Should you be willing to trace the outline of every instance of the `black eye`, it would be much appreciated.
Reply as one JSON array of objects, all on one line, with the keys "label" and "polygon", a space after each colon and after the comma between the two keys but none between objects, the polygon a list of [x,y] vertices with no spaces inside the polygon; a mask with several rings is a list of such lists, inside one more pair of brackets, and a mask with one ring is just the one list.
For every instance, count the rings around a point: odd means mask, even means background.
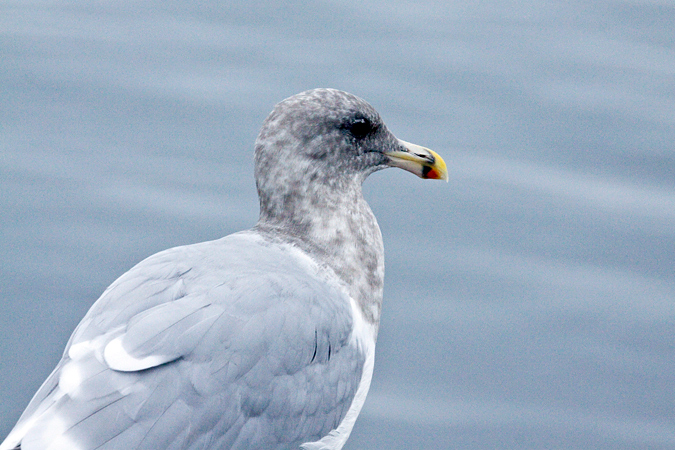
[{"label": "black eye", "polygon": [[355,138],[360,139],[364,138],[375,131],[376,127],[369,119],[361,117],[357,117],[359,118],[352,119],[345,127]]}]

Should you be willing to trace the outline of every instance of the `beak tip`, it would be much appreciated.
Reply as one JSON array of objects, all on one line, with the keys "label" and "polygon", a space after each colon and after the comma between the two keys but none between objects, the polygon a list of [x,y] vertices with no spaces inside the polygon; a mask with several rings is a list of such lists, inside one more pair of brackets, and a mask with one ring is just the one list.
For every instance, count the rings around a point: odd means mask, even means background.
[{"label": "beak tip", "polygon": [[434,163],[432,167],[430,167],[430,173],[433,173],[435,175],[433,179],[445,180],[443,181],[449,182],[449,178],[446,164],[442,157],[437,153],[432,150],[428,151],[433,155],[434,159]]}]

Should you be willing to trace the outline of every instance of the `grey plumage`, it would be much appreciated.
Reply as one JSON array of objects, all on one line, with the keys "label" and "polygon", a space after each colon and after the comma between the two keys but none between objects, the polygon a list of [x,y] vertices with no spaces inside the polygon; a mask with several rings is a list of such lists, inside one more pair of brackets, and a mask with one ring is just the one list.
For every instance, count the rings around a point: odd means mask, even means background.
[{"label": "grey plumage", "polygon": [[[384,269],[382,238],[375,219],[361,193],[361,182],[372,172],[393,164],[416,172],[391,155],[413,150],[390,134],[375,111],[361,99],[337,90],[319,89],[300,94],[278,104],[264,123],[255,147],[256,179],[262,209],[257,227],[218,240],[166,250],[144,260],[114,282],[95,303],[74,332],[57,367],[37,393],[0,450],[19,448],[24,450],[205,449],[339,449],[344,444],[363,403],[370,381],[382,296]],[[427,159],[421,164],[437,167],[433,153],[414,156]]]}]

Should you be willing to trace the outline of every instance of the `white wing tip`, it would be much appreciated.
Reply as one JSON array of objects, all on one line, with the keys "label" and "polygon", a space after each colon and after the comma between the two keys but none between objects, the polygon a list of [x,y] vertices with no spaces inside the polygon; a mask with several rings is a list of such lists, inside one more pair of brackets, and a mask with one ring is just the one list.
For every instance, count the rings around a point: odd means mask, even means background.
[{"label": "white wing tip", "polygon": [[34,416],[28,419],[23,423],[13,429],[2,444],[0,444],[0,450],[13,450],[22,440],[25,435],[35,423],[38,418]]},{"label": "white wing tip", "polygon": [[104,360],[109,367],[114,370],[124,372],[133,372],[146,369],[160,365],[175,359],[174,357],[161,355],[152,355],[142,358],[136,358],[130,355],[124,348],[122,344],[122,336],[114,339],[107,344],[104,350]]}]

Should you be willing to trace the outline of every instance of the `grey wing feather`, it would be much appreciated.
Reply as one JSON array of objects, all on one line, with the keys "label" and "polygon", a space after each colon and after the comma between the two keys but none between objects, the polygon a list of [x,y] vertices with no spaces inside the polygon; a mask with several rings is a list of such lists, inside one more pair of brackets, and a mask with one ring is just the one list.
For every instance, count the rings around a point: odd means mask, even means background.
[{"label": "grey wing feather", "polygon": [[[364,357],[350,342],[352,321],[348,298],[340,289],[300,267],[285,251],[255,245],[241,237],[169,250],[146,259],[110,286],[76,329],[57,368],[38,392],[13,432],[24,450],[66,449],[70,450],[171,448],[182,449],[213,448],[297,448],[302,442],[319,439],[338,425],[349,407],[360,380]],[[205,271],[205,267],[222,269]]]}]

